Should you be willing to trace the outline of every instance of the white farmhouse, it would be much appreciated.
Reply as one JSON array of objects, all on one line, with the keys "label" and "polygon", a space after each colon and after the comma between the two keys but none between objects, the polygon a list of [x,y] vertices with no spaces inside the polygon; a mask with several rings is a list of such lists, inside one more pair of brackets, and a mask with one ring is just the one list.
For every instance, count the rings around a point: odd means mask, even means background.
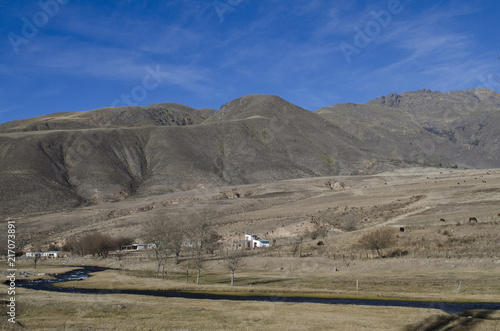
[{"label": "white farmhouse", "polygon": [[58,258],[61,253],[64,253],[61,251],[48,251],[46,252],[26,252],[26,257],[30,257],[34,258],[35,257],[54,258]]},{"label": "white farmhouse", "polygon": [[250,234],[245,234],[245,240],[248,244],[247,248],[248,247],[252,249],[259,248],[270,247],[270,245],[269,240],[261,239],[256,235]]},{"label": "white farmhouse", "polygon": [[124,250],[128,251],[132,250],[133,251],[144,250],[148,250],[153,249],[157,246],[155,245],[157,244],[151,243],[147,244],[138,244],[124,245],[120,247],[120,250]]}]

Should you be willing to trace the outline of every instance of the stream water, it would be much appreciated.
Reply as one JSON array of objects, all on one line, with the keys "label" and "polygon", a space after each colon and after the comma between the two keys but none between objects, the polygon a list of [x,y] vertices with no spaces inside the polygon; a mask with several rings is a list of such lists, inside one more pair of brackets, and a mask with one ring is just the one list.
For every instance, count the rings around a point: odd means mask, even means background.
[{"label": "stream water", "polygon": [[65,288],[53,286],[56,283],[81,280],[90,277],[90,273],[106,270],[106,268],[90,266],[82,266],[75,270],[55,276],[57,279],[49,280],[23,281],[17,281],[16,286],[30,289],[68,293],[95,294],[127,294],[183,298],[213,300],[254,301],[273,302],[315,303],[330,304],[357,305],[382,306],[392,306],[403,307],[440,309],[448,313],[455,314],[470,310],[500,310],[500,303],[467,303],[445,302],[431,302],[411,301],[389,300],[349,299],[337,298],[324,298],[304,297],[300,296],[292,297],[288,296],[284,297],[272,295],[268,296],[258,296],[246,295],[248,296],[214,294],[198,292],[181,292],[154,290],[107,290],[75,288]]}]

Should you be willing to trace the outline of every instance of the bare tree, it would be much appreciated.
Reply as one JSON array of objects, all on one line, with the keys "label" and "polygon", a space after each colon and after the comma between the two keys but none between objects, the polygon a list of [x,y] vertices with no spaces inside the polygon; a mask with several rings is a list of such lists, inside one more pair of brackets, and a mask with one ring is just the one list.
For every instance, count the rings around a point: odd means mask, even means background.
[{"label": "bare tree", "polygon": [[313,229],[307,233],[307,237],[308,236],[313,240],[320,238],[325,238],[328,233],[327,225],[320,217],[316,217],[312,216],[311,219],[311,224],[313,225]]},{"label": "bare tree", "polygon": [[104,258],[108,256],[109,252],[113,250],[119,249],[121,245],[127,244],[132,242],[132,239],[124,237],[115,238],[108,234],[92,233],[79,238],[74,237],[68,238],[62,248],[63,250],[72,252],[78,254],[82,256],[87,254],[91,254],[95,256],[100,256]]},{"label": "bare tree", "polygon": [[82,248],[80,240],[73,236],[65,240],[65,242],[63,246],[62,247],[63,251],[70,252],[82,256],[84,255],[83,248]]},{"label": "bare tree", "polygon": [[168,249],[167,220],[160,218],[162,219],[150,219],[145,222],[143,226],[143,230],[145,239],[149,243],[153,244],[152,248],[154,252],[154,256],[156,263],[156,278],[159,278],[159,274],[160,270],[164,265],[168,256]]},{"label": "bare tree", "polygon": [[34,270],[37,266],[37,262],[41,259],[41,254],[42,246],[44,241],[43,237],[41,233],[37,233],[39,234],[33,234],[30,239],[29,242],[31,245],[31,250],[33,253]]},{"label": "bare tree", "polygon": [[382,250],[390,247],[395,243],[394,236],[394,229],[385,227],[386,228],[380,228],[372,231],[364,235],[360,238],[358,243],[360,247],[365,248],[363,249],[373,250],[377,251],[379,257],[382,257]]},{"label": "bare tree", "polygon": [[173,254],[173,264],[177,264],[182,247],[182,243],[185,236],[185,224],[182,222],[185,220],[175,220],[170,222],[166,225],[167,227],[166,231],[167,241],[167,249],[170,254]]},{"label": "bare tree", "polygon": [[197,279],[196,283],[199,284],[200,280],[200,275],[205,263],[207,253],[213,253],[214,249],[214,242],[218,236],[213,230],[209,222],[206,220],[199,217],[193,217],[190,221],[186,234],[188,241],[188,245],[191,257],[191,262],[197,270]]},{"label": "bare tree", "polygon": [[234,274],[235,270],[236,270],[244,265],[243,256],[244,258],[244,250],[240,251],[239,251],[235,249],[227,249],[227,250],[223,252],[222,257],[223,255],[225,265],[231,272],[231,286],[234,286]]},{"label": "bare tree", "polygon": [[162,278],[164,277],[167,258],[172,254],[174,255],[174,262],[177,263],[178,257],[181,249],[184,232],[182,224],[177,221],[172,221],[161,218],[159,219],[151,219],[145,222],[143,229],[145,239],[150,243],[154,244],[153,247],[156,263],[156,278],[159,278],[160,268],[162,271]]},{"label": "bare tree", "polygon": [[94,256],[100,256],[104,258],[108,256],[109,252],[115,248],[115,243],[113,238],[108,234],[95,233],[84,236],[81,240],[86,247],[86,251]]},{"label": "bare tree", "polygon": [[349,213],[343,217],[343,221],[341,227],[344,231],[351,232],[356,230],[359,216],[357,214],[353,214]]}]

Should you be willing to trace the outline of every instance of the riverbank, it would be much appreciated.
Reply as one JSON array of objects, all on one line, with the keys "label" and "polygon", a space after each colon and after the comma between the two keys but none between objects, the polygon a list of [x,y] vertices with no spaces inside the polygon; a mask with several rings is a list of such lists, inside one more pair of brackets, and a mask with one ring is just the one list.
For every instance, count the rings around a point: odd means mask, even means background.
[{"label": "riverbank", "polygon": [[[116,269],[103,271],[83,281],[63,283],[57,286],[104,289],[156,290],[212,293],[217,294],[299,296],[340,298],[387,299],[396,300],[462,302],[500,302],[500,279],[497,275],[500,269],[496,260],[443,259],[388,259],[352,261],[348,264],[323,258],[307,258],[297,259],[285,258],[247,257],[245,266],[235,273],[235,286],[229,286],[230,273],[216,261],[209,262],[202,271],[200,285],[195,284],[196,272],[191,269],[186,283],[185,264],[170,266],[166,271],[166,279],[155,279],[151,259],[140,262],[106,259],[73,258],[62,260],[45,260],[34,270],[32,263],[25,261],[18,262],[18,280],[53,279],[55,275],[75,269],[72,265],[97,265],[102,267]],[[57,262],[66,264],[57,266]]]},{"label": "riverbank", "polygon": [[[421,308],[379,307],[306,303],[221,300],[191,299],[124,294],[125,290],[145,290],[178,291],[228,295],[277,296],[283,298],[295,296],[306,296],[314,298],[336,297],[366,299],[393,299],[464,302],[469,301],[498,301],[495,277],[491,278],[496,268],[489,269],[477,262],[466,267],[458,263],[452,268],[436,268],[432,261],[425,261],[430,266],[420,268],[418,274],[407,273],[408,263],[419,266],[421,261],[408,262],[389,260],[385,261],[361,261],[351,266],[350,272],[340,271],[327,273],[308,270],[269,271],[244,269],[236,273],[236,286],[227,286],[229,275],[227,271],[213,268],[202,271],[202,285],[193,284],[194,274],[185,283],[185,274],[178,270],[168,272],[168,279],[154,279],[150,270],[107,270],[94,273],[93,276],[82,281],[74,281],[58,284],[65,287],[123,290],[120,294],[106,294],[104,290],[98,294],[80,294],[45,292],[18,288],[16,299],[18,303],[18,319],[25,327],[41,329],[46,328],[139,329],[147,322],[149,329],[229,329],[251,329],[300,330],[309,328],[331,330],[421,330],[423,325],[432,325],[438,321],[454,324],[471,323],[469,318],[445,313],[438,309]],[[454,280],[456,276],[467,280],[466,274],[473,278],[475,287],[464,281],[461,293],[457,293],[455,288],[432,292],[436,284],[418,287],[433,280],[442,286],[445,279]],[[473,319],[475,324],[494,330],[500,327],[498,312],[488,312],[487,318]],[[36,269],[52,273],[75,267],[43,265]],[[350,288],[341,289],[342,284],[352,282],[352,273],[361,281],[357,292],[351,283]],[[404,291],[408,288],[407,277],[419,291],[413,293]],[[490,292],[479,294],[485,280],[490,286]],[[112,266],[112,261],[94,260],[102,266]],[[441,308],[437,303],[430,308]],[[459,272],[448,272],[458,268]],[[401,272],[395,273],[396,267]]]},{"label": "riverbank", "polygon": [[500,312],[475,311],[459,315],[447,314],[437,309],[392,307],[382,306],[335,305],[270,301],[246,301],[191,299],[123,294],[107,294],[103,292],[96,294],[73,294],[31,290],[20,288],[17,294],[19,326],[4,325],[1,329],[44,329],[141,330],[145,328],[152,330],[177,330],[181,329],[198,330],[252,330],[256,329],[267,330],[402,330],[413,331],[431,328],[436,325],[472,328],[479,325],[481,330],[496,330],[500,325]]},{"label": "riverbank", "polygon": [[[418,323],[430,316],[439,316],[443,317],[448,315],[438,310],[389,307],[346,306],[340,305],[335,306],[303,303],[263,302],[237,302],[225,300],[214,301],[176,298],[165,298],[118,294],[112,295],[107,294],[95,295],[56,293],[52,292],[39,292],[21,289],[18,297],[19,303],[19,320],[26,329],[37,329],[116,330],[138,330],[146,328],[150,330],[177,330],[181,329],[198,330],[272,330],[305,330],[309,329],[322,330],[400,330],[409,325]],[[396,318],[404,315],[404,319]]]},{"label": "riverbank", "polygon": [[[202,271],[200,285],[195,284],[196,272],[191,270],[187,282],[183,264],[167,269],[166,279],[154,279],[153,268],[137,269],[107,270],[83,281],[60,284],[59,286],[106,289],[157,290],[192,292],[227,293],[236,294],[326,297],[379,299],[421,301],[472,302],[500,302],[500,280],[498,276],[498,264],[490,261],[414,259],[394,259],[355,261],[348,266],[333,267],[334,261],[313,258],[289,260],[285,258],[277,260],[288,267],[282,269],[273,267],[272,261],[261,257],[247,259],[248,263],[245,267],[235,273],[235,286],[229,286],[230,274],[215,262]],[[99,263],[112,268],[112,264]],[[321,268],[314,268],[309,265],[317,265]]]},{"label": "riverbank", "polygon": [[[22,281],[29,281],[45,279],[55,279],[55,275],[62,274],[80,268],[78,267],[61,265],[57,265],[45,264],[37,266],[35,269],[32,262],[27,263],[26,261],[16,263],[16,279]],[[7,271],[0,271],[0,276],[7,276]]]}]

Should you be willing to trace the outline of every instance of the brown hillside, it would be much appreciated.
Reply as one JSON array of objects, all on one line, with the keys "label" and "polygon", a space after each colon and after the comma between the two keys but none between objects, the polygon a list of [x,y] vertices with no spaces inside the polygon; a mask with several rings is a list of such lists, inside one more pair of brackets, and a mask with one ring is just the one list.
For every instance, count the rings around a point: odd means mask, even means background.
[{"label": "brown hillside", "polygon": [[[147,126],[146,121],[136,128],[109,128],[0,133],[0,152],[2,156],[0,180],[7,194],[0,198],[1,211],[5,213],[51,210],[89,203],[93,204],[108,201],[118,201],[133,195],[145,196],[199,187],[264,182],[296,178],[343,174],[372,173],[392,167],[382,158],[378,162],[377,157],[362,149],[361,144],[335,125],[312,113],[273,96],[247,96],[229,103],[201,125]],[[125,121],[117,112],[124,109],[103,110],[103,119],[109,119],[110,126]],[[89,113],[81,114],[60,116],[89,119]],[[43,189],[34,188],[32,182],[42,185]],[[136,109],[131,109],[131,116],[138,116]],[[25,128],[31,125],[33,121],[26,121]],[[14,127],[12,123],[6,126]]]},{"label": "brown hillside", "polygon": [[81,129],[104,128],[138,127],[145,126],[170,126],[200,124],[212,111],[204,109],[197,110],[187,106],[173,103],[164,103],[143,107],[136,107],[132,106],[126,107],[104,108],[84,112],[62,113],[57,113],[28,119],[9,122],[0,125],[0,132],[33,131],[60,130],[76,130]]},{"label": "brown hillside", "polygon": [[500,133],[500,93],[486,89],[470,90],[445,93],[424,90],[390,95],[373,100],[365,104],[346,103],[320,109],[315,113],[339,125],[345,130],[359,139],[369,148],[383,153],[387,153],[396,158],[425,165],[461,166],[475,168],[498,167],[500,163],[498,137]]},{"label": "brown hillside", "polygon": [[59,113],[0,125],[0,183],[4,189],[0,199],[0,213],[11,214],[55,210],[81,205],[123,200],[135,196],[142,197],[197,188],[270,182],[288,179],[324,176],[371,174],[406,166],[411,164],[484,168],[500,166],[499,150],[500,94],[486,89],[442,93],[425,90],[381,97],[366,104],[341,104],[311,112],[272,95],[249,95],[233,100],[217,111],[168,103],[143,107],[108,108],[78,113]]}]

